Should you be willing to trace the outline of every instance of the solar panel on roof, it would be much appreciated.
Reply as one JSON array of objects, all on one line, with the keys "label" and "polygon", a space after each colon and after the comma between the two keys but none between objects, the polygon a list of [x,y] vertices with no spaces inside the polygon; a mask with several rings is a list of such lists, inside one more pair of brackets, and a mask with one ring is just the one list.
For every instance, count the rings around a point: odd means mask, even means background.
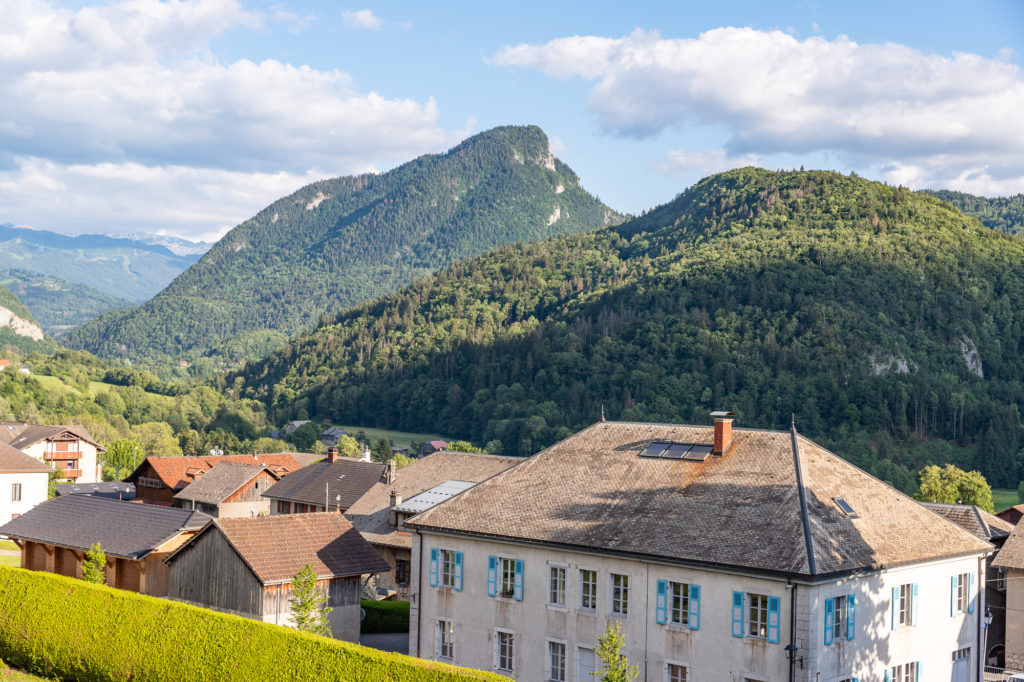
[{"label": "solar panel on roof", "polygon": [[691,445],[682,443],[673,443],[661,454],[661,458],[672,459],[682,459],[690,449]]},{"label": "solar panel on roof", "polygon": [[684,459],[690,461],[704,461],[710,455],[711,449],[710,447],[695,446],[688,451],[683,458]]},{"label": "solar panel on roof", "polygon": [[649,444],[640,454],[641,457],[658,457],[669,447],[669,443],[661,441],[654,441]]}]

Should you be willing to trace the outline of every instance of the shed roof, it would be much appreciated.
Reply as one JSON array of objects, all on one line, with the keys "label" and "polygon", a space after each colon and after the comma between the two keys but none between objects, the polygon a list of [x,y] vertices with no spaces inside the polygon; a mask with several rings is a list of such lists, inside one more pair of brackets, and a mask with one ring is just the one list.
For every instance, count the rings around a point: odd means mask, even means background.
[{"label": "shed roof", "polygon": [[[731,446],[724,456],[692,461],[639,457],[652,441],[713,444],[714,427],[605,422],[594,425],[532,457],[517,466],[406,522],[409,527],[588,549],[797,578],[823,578],[947,557],[987,554],[993,547],[795,432],[733,429]],[[854,515],[844,514],[835,499],[842,498],[853,508]]]},{"label": "shed roof", "polygon": [[86,550],[97,541],[107,555],[139,560],[182,532],[199,529],[210,521],[210,517],[199,512],[113,500],[89,495],[67,495],[48,500],[0,527],[0,533],[11,537],[81,550]]},{"label": "shed roof", "polygon": [[[320,513],[276,515],[263,517],[216,519],[204,532],[221,532],[243,560],[264,584],[290,581],[309,562],[321,579],[390,571],[390,565],[363,539],[342,514],[331,512]],[[172,563],[179,552],[185,551],[186,544],[165,561]],[[198,534],[191,542],[198,540]]]},{"label": "shed roof", "polygon": [[261,463],[256,465],[233,462],[219,462],[205,473],[173,496],[177,499],[210,504],[219,504],[245,486],[251,482],[264,471],[276,481],[281,478]]},{"label": "shed roof", "polygon": [[492,455],[438,451],[414,461],[396,472],[394,481],[390,484],[380,481],[368,490],[362,497],[346,510],[345,515],[364,536],[374,544],[406,548],[411,548],[411,534],[406,531],[400,531],[388,524],[390,497],[392,490],[406,501],[446,481],[457,480],[474,483],[483,481],[524,461],[524,458],[504,457]]},{"label": "shed roof", "polygon": [[981,539],[989,542],[1002,540],[1008,537],[1014,525],[974,505],[967,505],[925,502],[920,502],[923,506],[947,519]]},{"label": "shed roof", "polygon": [[382,464],[347,458],[343,458],[332,463],[323,461],[308,466],[284,478],[263,493],[265,497],[295,502],[317,505],[324,505],[327,500],[331,507],[338,506],[344,511],[348,508],[376,483],[380,481],[385,468]]}]

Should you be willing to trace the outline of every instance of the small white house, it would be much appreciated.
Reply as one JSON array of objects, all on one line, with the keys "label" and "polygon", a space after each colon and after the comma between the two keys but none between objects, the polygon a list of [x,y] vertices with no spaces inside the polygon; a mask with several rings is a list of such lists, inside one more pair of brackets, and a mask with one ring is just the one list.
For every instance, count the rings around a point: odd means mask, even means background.
[{"label": "small white house", "polygon": [[623,652],[648,682],[718,681],[723,682],[921,682],[929,680],[978,681],[985,558],[993,547],[795,432],[732,429],[732,413],[714,413],[715,427],[601,422],[405,522],[413,532],[410,654],[504,674],[520,681],[590,680],[598,664],[594,645],[610,624],[619,624],[626,641]]},{"label": "small white house", "polygon": [[74,483],[95,483],[102,480],[100,465],[98,455],[105,451],[91,436],[84,427],[77,425],[39,425],[16,422],[0,422],[0,440],[61,472],[63,480]]},{"label": "small white house", "polygon": [[0,441],[0,526],[30,510],[47,499],[49,475],[52,469],[35,459],[5,444]]}]

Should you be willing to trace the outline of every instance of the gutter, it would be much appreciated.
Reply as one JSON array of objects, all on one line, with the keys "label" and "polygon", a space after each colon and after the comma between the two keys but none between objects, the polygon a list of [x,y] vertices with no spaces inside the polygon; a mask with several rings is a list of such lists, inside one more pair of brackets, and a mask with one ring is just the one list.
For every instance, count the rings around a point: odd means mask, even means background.
[{"label": "gutter", "polygon": [[814,550],[807,507],[806,492],[803,481],[795,421],[791,427],[791,438],[797,487],[807,555],[809,572],[812,578],[817,574]]}]

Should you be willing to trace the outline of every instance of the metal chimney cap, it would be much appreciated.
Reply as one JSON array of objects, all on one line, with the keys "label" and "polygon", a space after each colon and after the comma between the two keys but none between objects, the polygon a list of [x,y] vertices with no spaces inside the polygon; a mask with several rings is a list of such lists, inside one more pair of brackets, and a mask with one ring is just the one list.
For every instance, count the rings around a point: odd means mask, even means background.
[{"label": "metal chimney cap", "polygon": [[736,417],[736,413],[729,411],[714,411],[710,413],[713,418],[720,419],[729,418],[727,419],[732,419]]}]

